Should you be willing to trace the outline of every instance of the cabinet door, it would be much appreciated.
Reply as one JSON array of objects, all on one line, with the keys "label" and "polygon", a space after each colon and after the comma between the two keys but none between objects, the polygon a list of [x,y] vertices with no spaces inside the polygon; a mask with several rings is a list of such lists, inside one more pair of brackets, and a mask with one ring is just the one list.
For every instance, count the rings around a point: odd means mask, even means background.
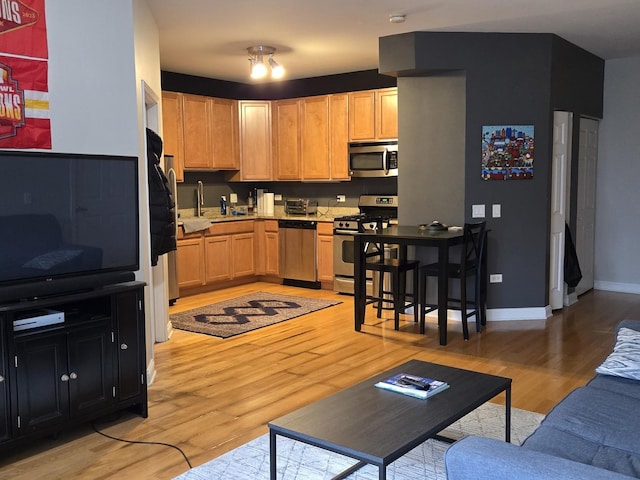
[{"label": "cabinet door", "polygon": [[390,88],[388,89],[381,89],[376,91],[376,137],[379,139],[397,139],[398,135],[397,93],[397,88]]},{"label": "cabinet door", "polygon": [[278,240],[279,242],[278,232],[273,232],[267,231],[265,234],[265,247],[264,251],[265,263],[265,274],[279,276],[279,260],[278,255],[279,247]]},{"label": "cabinet door", "polygon": [[318,222],[317,249],[318,280],[327,282],[333,280],[334,273],[333,268],[333,258],[334,254],[333,245],[333,224],[325,222]]},{"label": "cabinet door", "polygon": [[364,141],[375,140],[375,91],[371,90],[367,91],[353,92],[349,93],[349,137],[351,141]]},{"label": "cabinet door", "polygon": [[232,270],[231,239],[231,235],[220,235],[218,236],[205,237],[205,279],[206,283],[214,282],[224,280],[228,280],[232,278]]},{"label": "cabinet door", "polygon": [[273,115],[274,155],[274,175],[276,180],[301,180],[300,155],[300,141],[299,137],[300,127],[300,123],[299,100],[281,100],[273,103]]},{"label": "cabinet door", "polygon": [[232,236],[233,274],[233,278],[255,275],[256,270],[255,265],[254,249],[255,247],[255,233],[244,233],[242,234],[237,234]]},{"label": "cabinet door", "polygon": [[146,361],[143,304],[143,288],[136,290],[119,294],[114,298],[115,314],[117,373],[117,399],[121,402],[139,397],[142,410],[141,414],[146,417],[147,410],[146,393]]},{"label": "cabinet door", "polygon": [[327,180],[331,179],[329,132],[329,96],[324,96],[304,98],[301,103],[301,147],[302,169],[302,178],[310,180]]},{"label": "cabinet door", "polygon": [[240,142],[241,180],[249,181],[272,180],[272,154],[271,145],[272,141],[271,130],[271,112],[270,101],[240,101]]},{"label": "cabinet door", "polygon": [[9,439],[10,426],[9,419],[8,375],[5,345],[4,339],[6,338],[4,317],[0,316],[0,443]]},{"label": "cabinet door", "polygon": [[330,138],[330,152],[331,178],[334,180],[350,180],[348,165],[348,149],[349,135],[348,94],[335,94],[330,96]]},{"label": "cabinet door", "polygon": [[183,94],[183,101],[184,152],[184,165],[185,169],[212,169],[211,139],[211,133],[208,118],[208,104],[207,97],[196,95]]},{"label": "cabinet door", "polygon": [[209,105],[210,123],[212,143],[212,168],[219,170],[235,170],[239,169],[238,101],[233,100],[214,98],[209,98]]},{"label": "cabinet door", "polygon": [[18,434],[23,435],[44,427],[49,427],[65,423],[70,418],[69,405],[69,381],[67,355],[67,334],[63,332],[57,334],[45,335],[27,335],[16,340],[17,417],[18,421]]},{"label": "cabinet door", "polygon": [[68,336],[68,363],[70,411],[72,417],[86,413],[90,413],[107,407],[115,403],[115,382],[113,364],[114,346],[111,333],[111,319],[109,318],[97,325],[72,330]]},{"label": "cabinet door", "polygon": [[163,148],[163,154],[174,156],[174,170],[176,174],[176,178],[178,182],[184,182],[184,150],[182,104],[182,94],[173,92],[162,92],[162,112],[163,126],[162,130]]},{"label": "cabinet door", "polygon": [[197,238],[192,238],[180,240],[177,243],[178,285],[181,288],[204,285],[205,281],[204,250],[204,241],[202,235]]}]

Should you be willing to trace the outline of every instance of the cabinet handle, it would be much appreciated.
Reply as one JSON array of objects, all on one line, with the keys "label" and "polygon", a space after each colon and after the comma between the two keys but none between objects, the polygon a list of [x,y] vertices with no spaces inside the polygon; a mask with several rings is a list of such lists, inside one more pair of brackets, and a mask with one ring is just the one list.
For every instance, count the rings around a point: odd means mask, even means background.
[{"label": "cabinet handle", "polygon": [[128,349],[128,345],[126,343],[122,343],[120,347],[122,351],[123,350],[127,350]]},{"label": "cabinet handle", "polygon": [[4,378],[1,374],[0,377],[0,384],[2,381],[3,383],[5,379]]},{"label": "cabinet handle", "polygon": [[69,376],[70,379],[73,380],[77,379],[78,377],[78,375],[74,372],[72,372]]},{"label": "cabinet handle", "polygon": [[66,382],[68,382],[70,378],[69,375],[65,374],[64,373],[61,377],[61,381]]}]

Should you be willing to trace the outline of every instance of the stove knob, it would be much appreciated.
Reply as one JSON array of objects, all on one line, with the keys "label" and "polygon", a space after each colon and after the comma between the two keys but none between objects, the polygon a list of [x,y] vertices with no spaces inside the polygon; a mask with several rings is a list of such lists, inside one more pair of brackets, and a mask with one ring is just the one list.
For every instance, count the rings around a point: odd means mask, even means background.
[{"label": "stove knob", "polygon": [[339,222],[338,226],[340,227],[338,228],[343,228],[344,226],[345,225],[341,222]]}]

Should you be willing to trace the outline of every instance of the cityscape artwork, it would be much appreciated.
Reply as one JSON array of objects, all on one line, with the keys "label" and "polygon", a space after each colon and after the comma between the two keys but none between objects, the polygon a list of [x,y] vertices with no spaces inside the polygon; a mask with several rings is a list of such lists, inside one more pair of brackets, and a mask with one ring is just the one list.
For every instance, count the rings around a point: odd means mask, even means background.
[{"label": "cityscape artwork", "polygon": [[508,180],[529,179],[533,178],[534,144],[534,125],[482,126],[482,162],[481,175],[484,180]]}]

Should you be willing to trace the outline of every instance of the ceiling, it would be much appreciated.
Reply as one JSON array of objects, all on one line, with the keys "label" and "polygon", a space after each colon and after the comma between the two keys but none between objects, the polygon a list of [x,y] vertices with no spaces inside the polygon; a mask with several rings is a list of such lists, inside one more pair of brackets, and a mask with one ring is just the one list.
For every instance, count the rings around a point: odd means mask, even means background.
[{"label": "ceiling", "polygon": [[[285,79],[294,79],[373,69],[378,68],[378,37],[416,31],[503,32],[553,33],[605,59],[610,59],[640,55],[640,0],[313,0],[146,0],[159,26],[161,69],[169,71],[250,84],[247,46],[268,45],[277,48],[274,58],[287,69]],[[391,23],[388,17],[393,14],[406,14],[405,23]]]}]

